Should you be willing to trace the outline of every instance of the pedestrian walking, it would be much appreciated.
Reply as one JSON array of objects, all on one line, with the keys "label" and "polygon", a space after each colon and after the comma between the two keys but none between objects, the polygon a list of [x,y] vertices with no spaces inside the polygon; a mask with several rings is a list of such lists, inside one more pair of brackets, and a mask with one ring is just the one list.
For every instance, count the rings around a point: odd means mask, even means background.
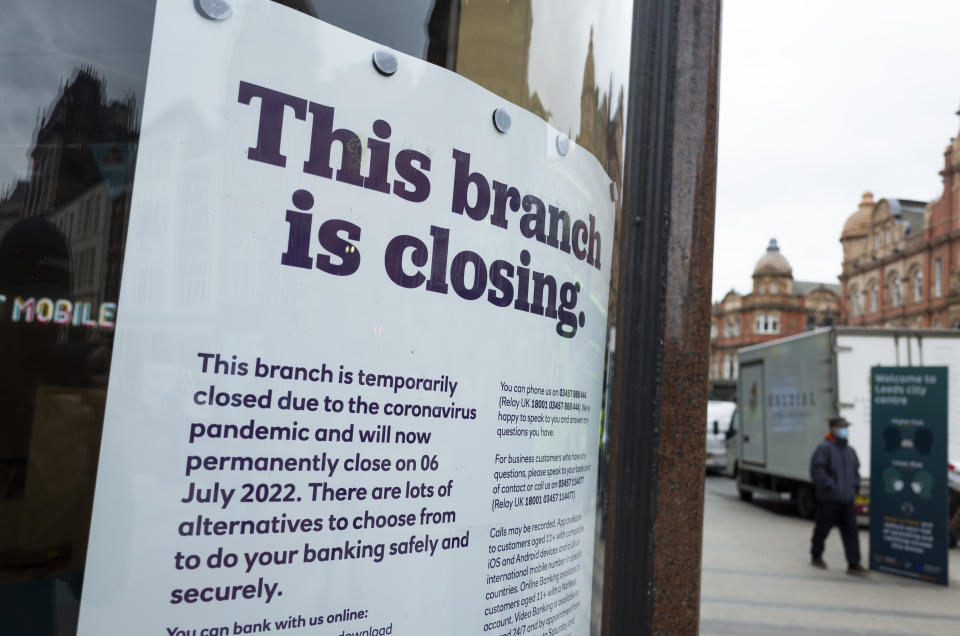
[{"label": "pedestrian walking", "polygon": [[826,538],[832,527],[837,526],[841,536],[848,565],[847,573],[854,575],[864,575],[868,572],[862,566],[854,501],[860,486],[859,463],[855,450],[848,444],[849,421],[836,416],[829,421],[829,432],[813,453],[810,464],[810,470],[817,501],[811,548],[812,565],[826,570],[827,566],[822,557]]}]

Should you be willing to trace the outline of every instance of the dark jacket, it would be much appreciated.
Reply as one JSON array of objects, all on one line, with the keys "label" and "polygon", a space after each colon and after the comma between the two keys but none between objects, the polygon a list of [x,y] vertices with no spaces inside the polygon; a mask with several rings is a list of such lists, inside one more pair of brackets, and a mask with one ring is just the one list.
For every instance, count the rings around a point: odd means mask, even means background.
[{"label": "dark jacket", "polygon": [[859,470],[859,462],[855,451],[845,442],[828,436],[815,450],[810,463],[810,473],[818,500],[848,503],[853,502],[859,490],[860,483]]}]

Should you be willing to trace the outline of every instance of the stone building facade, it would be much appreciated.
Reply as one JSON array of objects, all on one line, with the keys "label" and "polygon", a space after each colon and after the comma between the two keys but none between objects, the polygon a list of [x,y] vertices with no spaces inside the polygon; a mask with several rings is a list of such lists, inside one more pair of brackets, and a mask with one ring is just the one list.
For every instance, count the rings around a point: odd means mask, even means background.
[{"label": "stone building facade", "polygon": [[714,394],[722,398],[722,385],[735,383],[737,376],[737,351],[742,347],[780,338],[823,326],[835,324],[840,316],[840,286],[836,284],[801,281],[794,280],[791,265],[781,253],[775,239],[771,239],[766,251],[757,262],[752,275],[753,287],[750,293],[742,295],[731,289],[721,301],[714,304],[712,312],[710,378]]},{"label": "stone building facade", "polygon": [[882,199],[875,202],[870,192],[864,194],[857,210],[847,220],[841,236],[844,256],[840,280],[843,288],[841,318],[845,324],[869,326],[933,328],[960,328],[960,172],[960,137],[951,141],[944,154],[943,189],[939,198],[929,203],[897,199]]}]

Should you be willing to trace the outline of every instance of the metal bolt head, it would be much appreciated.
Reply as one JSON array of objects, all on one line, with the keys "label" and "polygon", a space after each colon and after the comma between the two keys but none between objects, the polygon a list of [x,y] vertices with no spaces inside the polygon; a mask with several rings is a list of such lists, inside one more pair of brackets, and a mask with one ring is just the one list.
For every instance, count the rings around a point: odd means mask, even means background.
[{"label": "metal bolt head", "polygon": [[396,56],[390,51],[383,49],[378,49],[373,54],[372,61],[377,71],[384,76],[391,76],[398,70],[398,61]]},{"label": "metal bolt head", "polygon": [[562,156],[567,156],[569,149],[570,141],[566,134],[561,133],[557,135],[555,142],[558,153]]},{"label": "metal bolt head", "polygon": [[225,0],[194,0],[195,8],[199,14],[206,18],[217,21],[225,20],[231,17],[233,12],[231,5]]},{"label": "metal bolt head", "polygon": [[509,129],[511,125],[511,119],[509,113],[503,108],[498,107],[493,112],[492,116],[494,125],[499,132],[506,133]]}]

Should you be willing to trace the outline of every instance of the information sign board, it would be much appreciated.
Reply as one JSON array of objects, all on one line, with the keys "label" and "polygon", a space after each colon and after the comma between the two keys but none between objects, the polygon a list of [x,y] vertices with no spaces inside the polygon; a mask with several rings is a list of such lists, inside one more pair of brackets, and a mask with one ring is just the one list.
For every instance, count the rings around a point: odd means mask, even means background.
[{"label": "information sign board", "polygon": [[871,485],[870,523],[870,565],[872,569],[944,585],[948,584],[948,487],[947,483],[948,415],[948,369],[944,367],[873,367],[871,374]]},{"label": "information sign board", "polygon": [[158,2],[79,627],[81,636],[235,634],[261,631],[377,635],[588,633],[592,588],[598,443],[614,217],[611,182],[596,159],[545,122],[454,73],[398,53],[393,75],[380,72],[370,60],[383,47],[271,2],[232,0],[233,16],[221,21],[204,19],[189,2]]}]

